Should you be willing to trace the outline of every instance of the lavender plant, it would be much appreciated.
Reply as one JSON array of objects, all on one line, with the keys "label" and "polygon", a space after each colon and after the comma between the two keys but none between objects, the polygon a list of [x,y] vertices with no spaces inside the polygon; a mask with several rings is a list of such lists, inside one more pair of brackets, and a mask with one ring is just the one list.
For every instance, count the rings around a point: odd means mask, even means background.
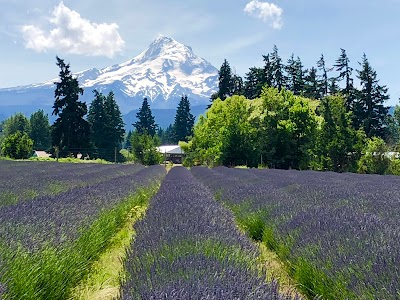
[{"label": "lavender plant", "polygon": [[215,195],[233,210],[238,221],[249,233],[256,228],[262,234],[257,236],[272,249],[276,251],[287,264],[292,275],[301,285],[305,293],[312,297],[318,294],[327,299],[398,299],[400,292],[400,271],[397,263],[400,258],[400,223],[398,217],[400,210],[400,177],[390,176],[326,173],[309,171],[257,170],[246,170],[230,169],[221,167],[211,170],[201,167],[192,169],[192,174],[214,191]]},{"label": "lavender plant", "polygon": [[[154,185],[161,180],[165,173],[165,169],[159,165],[145,168],[132,165],[126,166],[115,166],[114,173],[118,174],[104,179],[101,167],[97,180],[94,171],[88,184],[82,187],[76,187],[55,195],[49,195],[38,197],[29,201],[21,201],[16,204],[0,207],[0,282],[4,299],[67,299],[70,289],[82,279],[89,270],[91,265],[108,245],[112,237],[122,225],[133,207],[144,204],[156,190]],[[63,173],[66,178],[71,174]]]},{"label": "lavender plant", "polygon": [[137,236],[130,249],[125,264],[127,275],[121,289],[121,299],[289,299],[290,297],[279,293],[277,283],[267,283],[263,272],[255,268],[255,260],[258,255],[258,248],[243,234],[236,229],[231,212],[213,200],[212,194],[184,168],[178,167],[172,169],[164,180],[158,193],[152,200],[144,219],[135,224]]}]

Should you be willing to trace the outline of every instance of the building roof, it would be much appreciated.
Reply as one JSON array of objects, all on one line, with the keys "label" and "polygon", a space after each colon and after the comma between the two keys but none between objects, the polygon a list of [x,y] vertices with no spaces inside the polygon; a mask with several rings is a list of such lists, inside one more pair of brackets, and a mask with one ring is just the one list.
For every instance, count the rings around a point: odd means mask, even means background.
[{"label": "building roof", "polygon": [[35,150],[33,155],[34,157],[45,158],[51,157],[51,154],[49,154],[44,151],[39,151]]},{"label": "building roof", "polygon": [[157,147],[157,149],[160,153],[171,154],[184,154],[184,152],[179,145],[167,145],[163,146]]}]

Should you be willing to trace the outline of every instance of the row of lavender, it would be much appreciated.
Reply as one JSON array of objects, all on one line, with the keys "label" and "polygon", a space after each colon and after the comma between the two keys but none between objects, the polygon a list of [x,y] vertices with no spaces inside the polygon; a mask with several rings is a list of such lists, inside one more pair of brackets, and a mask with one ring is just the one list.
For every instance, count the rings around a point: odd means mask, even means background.
[{"label": "row of lavender", "polygon": [[155,188],[149,187],[162,180],[166,170],[161,166],[145,167],[132,165],[115,165],[111,168],[105,168],[101,165],[57,164],[59,168],[34,162],[24,165],[14,163],[15,170],[9,164],[7,172],[10,177],[17,176],[12,173],[21,170],[32,170],[22,177],[36,183],[39,190],[41,181],[37,179],[41,171],[52,172],[60,180],[82,175],[90,177],[83,186],[70,188],[66,191],[51,195],[40,196],[30,200],[0,207],[0,291],[3,290],[5,299],[61,299],[67,297],[69,291],[89,270],[90,265],[107,245],[133,207],[148,201]]},{"label": "row of lavender", "polygon": [[171,170],[164,180],[159,191],[150,204],[144,219],[136,223],[135,227],[137,236],[125,262],[127,277],[121,288],[121,299],[290,299],[292,297],[279,294],[276,283],[266,283],[264,272],[256,267],[255,259],[258,255],[258,248],[243,234],[237,230],[231,212],[213,200],[213,196],[206,187],[195,179],[186,168],[176,167]]},{"label": "row of lavender", "polygon": [[66,191],[72,188],[86,186],[91,184],[98,183],[120,176],[132,174],[145,167],[141,165],[90,164],[82,164],[47,162],[35,162],[25,161],[27,162],[0,160],[0,207],[16,203],[21,200],[27,200],[46,195],[52,195]]},{"label": "row of lavender", "polygon": [[192,174],[206,185],[235,212],[237,218],[249,232],[253,233],[262,226],[260,239],[277,252],[286,261],[292,275],[301,283],[305,293],[311,296],[319,294],[328,299],[398,299],[400,292],[400,220],[400,178],[392,176],[322,173],[310,171],[250,170],[229,169],[221,167],[211,170],[199,167],[192,169]]}]

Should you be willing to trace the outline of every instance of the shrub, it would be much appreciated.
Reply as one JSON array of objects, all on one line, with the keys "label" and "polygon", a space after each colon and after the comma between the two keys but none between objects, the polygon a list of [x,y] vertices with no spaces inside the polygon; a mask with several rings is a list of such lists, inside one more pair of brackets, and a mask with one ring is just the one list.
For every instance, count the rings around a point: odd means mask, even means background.
[{"label": "shrub", "polygon": [[15,133],[10,135],[5,138],[2,144],[2,149],[3,155],[11,158],[18,159],[23,159],[28,158],[31,154],[33,150],[33,142],[26,133],[21,133],[19,130]]}]

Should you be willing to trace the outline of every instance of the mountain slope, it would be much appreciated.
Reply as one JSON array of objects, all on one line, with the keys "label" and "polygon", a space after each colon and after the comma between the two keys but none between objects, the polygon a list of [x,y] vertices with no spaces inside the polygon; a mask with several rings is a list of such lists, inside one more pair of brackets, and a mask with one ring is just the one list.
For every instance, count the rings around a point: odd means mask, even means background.
[{"label": "mountain slope", "polygon": [[[152,108],[176,108],[178,102],[183,94],[187,94],[192,106],[208,104],[211,94],[217,90],[218,70],[204,59],[196,55],[190,47],[182,44],[169,37],[160,36],[144,51],[134,58],[124,63],[101,69],[95,68],[75,73],[80,84],[85,90],[84,95],[81,99],[89,103],[93,100],[92,90],[96,89],[104,93],[114,91],[118,104],[124,113],[140,107],[143,98],[147,97],[152,103]],[[54,83],[59,78],[55,78],[44,83],[14,88],[0,89],[0,106],[12,105],[52,105],[54,97]]]}]

